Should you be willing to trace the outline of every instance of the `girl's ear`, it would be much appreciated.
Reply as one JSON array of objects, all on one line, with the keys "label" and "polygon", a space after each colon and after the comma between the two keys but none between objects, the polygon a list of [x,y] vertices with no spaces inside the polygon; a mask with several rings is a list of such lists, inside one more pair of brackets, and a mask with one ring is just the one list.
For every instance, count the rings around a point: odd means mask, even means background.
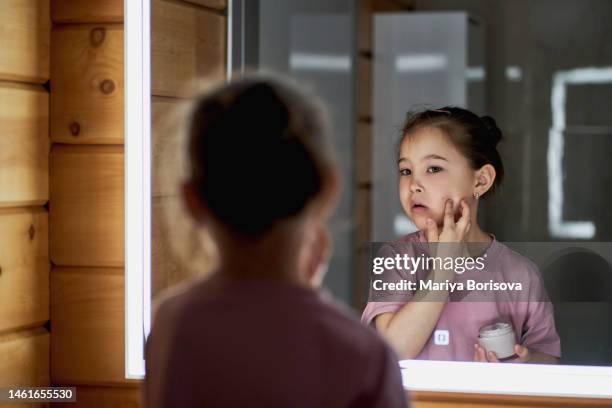
[{"label": "girl's ear", "polygon": [[318,209],[317,213],[324,222],[332,216],[338,204],[342,187],[341,177],[338,169],[333,168],[330,173],[323,188],[323,190],[318,198]]},{"label": "girl's ear", "polygon": [[183,183],[182,188],[182,195],[185,206],[187,210],[191,217],[195,220],[197,224],[203,224],[208,218],[209,220],[211,215],[206,205],[202,201],[200,197],[194,184],[190,181]]},{"label": "girl's ear", "polygon": [[321,285],[327,269],[332,250],[332,242],[330,234],[325,225],[320,224],[311,228],[306,234],[306,238],[302,250],[301,261],[304,277],[308,285],[313,288],[317,288]]},{"label": "girl's ear", "polygon": [[490,164],[486,164],[477,170],[476,179],[475,192],[482,196],[491,188],[495,180],[496,176],[496,172],[494,167]]}]

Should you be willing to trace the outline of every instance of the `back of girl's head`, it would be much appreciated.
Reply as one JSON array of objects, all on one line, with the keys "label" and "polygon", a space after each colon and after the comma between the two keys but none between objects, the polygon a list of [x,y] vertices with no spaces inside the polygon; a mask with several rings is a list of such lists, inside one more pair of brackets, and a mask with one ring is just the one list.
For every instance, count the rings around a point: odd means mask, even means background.
[{"label": "back of girl's head", "polygon": [[496,174],[495,180],[485,197],[489,196],[501,185],[504,175],[504,167],[499,153],[496,146],[503,138],[501,130],[497,126],[495,120],[489,116],[480,117],[469,110],[451,106],[438,109],[431,109],[408,113],[402,131],[400,143],[418,129],[427,128],[437,128],[447,135],[456,148],[467,158],[473,170],[480,168],[486,164],[490,164],[495,168]]},{"label": "back of girl's head", "polygon": [[288,82],[259,76],[252,76],[235,81],[199,98],[195,103],[188,132],[191,180],[196,187],[199,195],[214,217],[232,231],[245,236],[258,236],[270,229],[276,222],[299,214],[325,188],[332,171],[332,162],[328,145],[326,120],[319,102]]}]

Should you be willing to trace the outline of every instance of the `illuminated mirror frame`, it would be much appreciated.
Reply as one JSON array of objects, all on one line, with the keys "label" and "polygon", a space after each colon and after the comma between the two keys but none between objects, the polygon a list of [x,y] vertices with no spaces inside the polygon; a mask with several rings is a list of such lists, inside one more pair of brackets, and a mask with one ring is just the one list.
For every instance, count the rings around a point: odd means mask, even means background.
[{"label": "illuminated mirror frame", "polygon": [[[125,283],[125,378],[130,379],[142,379],[145,374],[145,342],[151,327],[151,165],[151,60],[150,56],[151,32],[151,0],[124,0],[125,122],[124,136],[125,144]],[[227,77],[230,78],[232,69],[241,60],[240,53],[231,54],[233,33],[232,22],[232,1],[228,8]],[[245,9],[241,6],[238,11]]]},{"label": "illuminated mirror frame", "polygon": [[151,125],[150,0],[125,0],[124,6],[125,78],[125,161],[124,165],[125,173],[125,376],[129,379],[142,379],[145,373],[144,344],[150,330],[151,300]]},{"label": "illuminated mirror frame", "polygon": [[[125,7],[125,200],[125,376],[130,379],[142,379],[145,373],[144,344],[150,330],[151,303],[151,149],[150,0],[130,0],[124,2]],[[612,367],[488,363],[405,360],[400,362],[405,387],[413,390],[499,394],[612,398]],[[228,79],[233,68],[243,71],[245,63],[245,41],[243,28],[238,22],[244,21],[245,7],[244,0],[228,0]]]}]

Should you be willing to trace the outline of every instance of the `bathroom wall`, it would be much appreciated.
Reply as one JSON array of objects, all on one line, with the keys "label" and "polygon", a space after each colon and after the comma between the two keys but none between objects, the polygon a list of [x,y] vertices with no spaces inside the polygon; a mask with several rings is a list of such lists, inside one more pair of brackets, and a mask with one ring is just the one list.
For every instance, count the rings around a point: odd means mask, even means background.
[{"label": "bathroom wall", "polygon": [[49,94],[44,84],[49,80],[49,37],[50,31],[49,2],[45,0],[7,0],[0,3],[0,117],[0,387],[17,386],[45,386],[49,384],[49,335],[47,323],[49,319],[49,225],[46,205],[49,199],[49,134],[48,129],[49,107]]},{"label": "bathroom wall", "polygon": [[185,176],[184,168],[186,163],[184,129],[185,113],[189,106],[189,97],[209,86],[215,86],[226,78],[226,29],[227,21],[226,12],[227,2],[222,0],[172,1],[156,0],[151,4],[152,19],[151,23],[152,115],[152,293],[154,300],[158,291],[209,273],[216,264],[214,247],[203,231],[198,231],[185,211],[180,198],[180,186]]},{"label": "bathroom wall", "polygon": [[381,12],[408,12],[414,9],[414,0],[362,0],[357,2],[355,11],[356,25],[356,32],[355,45],[356,50],[355,63],[356,67],[355,90],[356,100],[354,109],[356,120],[354,135],[355,142],[354,155],[354,182],[352,186],[353,190],[354,222],[354,242],[353,259],[354,271],[351,278],[352,306],[358,311],[363,310],[367,301],[370,274],[366,266],[370,249],[369,242],[373,240],[372,227],[372,202],[373,156],[372,151],[374,144],[372,124],[373,120],[373,29],[374,13]]},{"label": "bathroom wall", "polygon": [[50,255],[53,266],[51,272],[51,380],[54,385],[77,386],[77,403],[65,404],[71,406],[107,406],[118,403],[135,404],[139,401],[139,382],[124,380],[124,183],[123,177],[124,143],[124,72],[123,0],[78,1],[52,0],[50,137],[52,142],[50,165]]},{"label": "bathroom wall", "polygon": [[[131,135],[124,135],[124,59],[123,0],[77,1],[53,0],[51,4],[52,32],[50,133],[52,142],[51,163],[50,248],[53,267],[51,274],[51,378],[52,384],[77,386],[78,403],[69,406],[136,406],[140,404],[140,381],[125,380],[124,339],[124,138]],[[197,78],[223,78],[225,74],[225,0],[196,0],[186,1],[152,0],[152,64],[153,164],[153,248],[154,282],[159,290],[190,276],[182,272],[182,258],[174,252],[176,226],[166,213],[179,207],[173,163],[177,161],[175,149],[179,144],[172,134],[159,131],[160,121],[189,94],[188,85]]]}]

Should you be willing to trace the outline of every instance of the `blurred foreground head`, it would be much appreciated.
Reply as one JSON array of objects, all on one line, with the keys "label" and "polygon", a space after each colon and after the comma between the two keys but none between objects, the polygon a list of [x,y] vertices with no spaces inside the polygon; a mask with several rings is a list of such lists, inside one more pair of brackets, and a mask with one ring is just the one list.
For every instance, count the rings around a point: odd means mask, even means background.
[{"label": "blurred foreground head", "polygon": [[236,80],[199,97],[195,102],[188,131],[189,167],[189,180],[187,184],[187,203],[196,220],[205,223],[212,222],[214,229],[220,227],[233,236],[244,238],[256,238],[289,221],[298,221],[306,215],[315,215],[324,221],[334,209],[338,189],[337,174],[330,150],[326,117],[319,101],[287,81],[261,76],[251,76]]}]

